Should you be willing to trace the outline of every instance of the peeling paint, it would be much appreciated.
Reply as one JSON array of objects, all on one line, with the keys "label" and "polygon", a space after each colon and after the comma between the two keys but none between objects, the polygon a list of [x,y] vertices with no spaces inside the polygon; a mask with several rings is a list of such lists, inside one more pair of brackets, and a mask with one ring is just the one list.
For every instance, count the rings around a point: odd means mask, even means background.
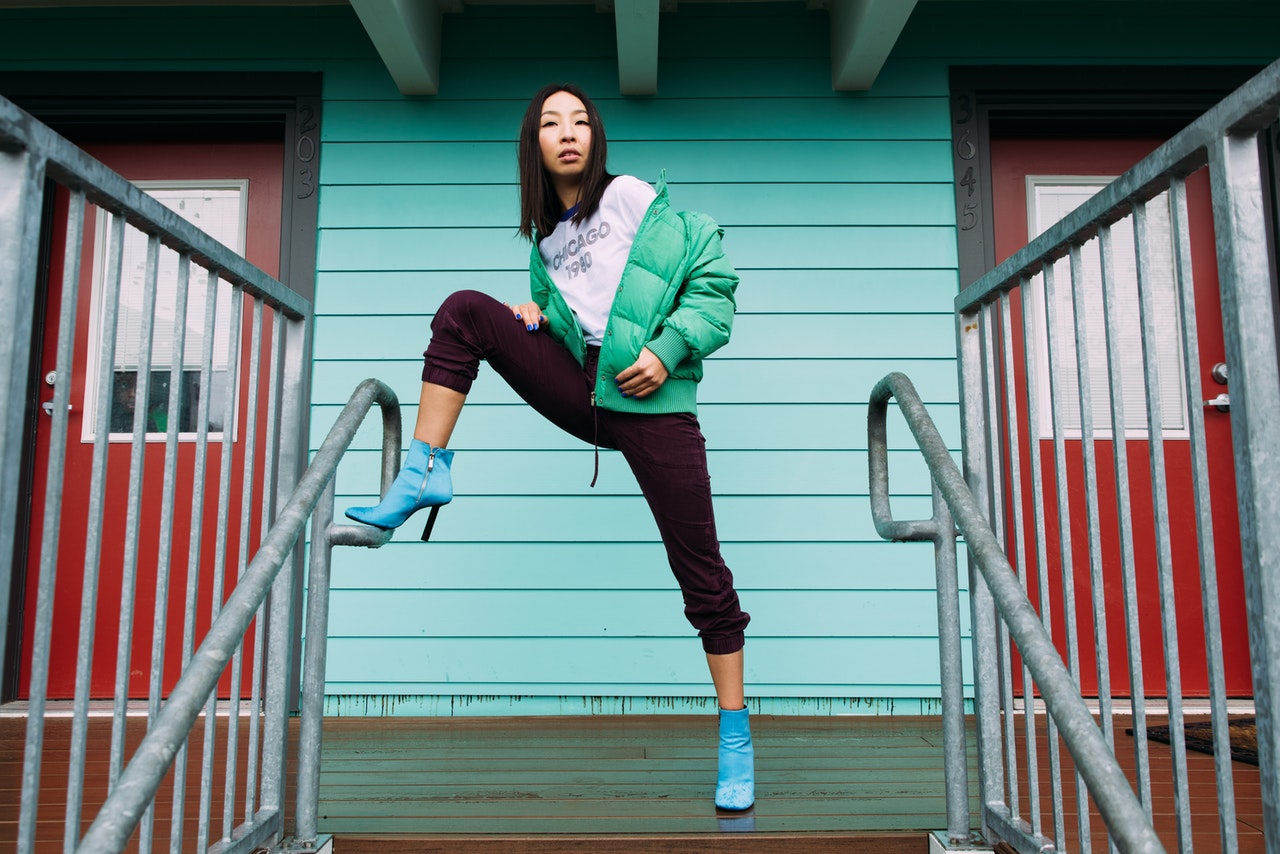
[{"label": "peeling paint", "polygon": [[[613,715],[714,714],[718,706],[714,697],[553,696],[512,695],[325,695],[324,715],[334,717],[455,717],[572,715],[595,716]],[[753,714],[784,716],[938,716],[942,712],[939,698],[748,698],[747,703]],[[972,714],[972,700],[965,700],[966,714]]]}]

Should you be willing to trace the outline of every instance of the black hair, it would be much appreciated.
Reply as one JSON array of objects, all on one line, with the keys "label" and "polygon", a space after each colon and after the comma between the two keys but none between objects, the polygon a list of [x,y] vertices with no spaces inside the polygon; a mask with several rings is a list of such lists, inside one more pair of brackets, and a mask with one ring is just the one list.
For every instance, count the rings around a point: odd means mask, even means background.
[{"label": "black hair", "polygon": [[539,137],[543,107],[549,97],[563,91],[581,100],[586,110],[588,123],[591,129],[591,139],[581,185],[578,205],[572,221],[579,224],[596,211],[606,188],[615,176],[607,172],[607,144],[603,122],[592,100],[574,83],[545,85],[530,101],[521,124],[518,147],[521,217],[519,232],[528,239],[534,239],[534,232],[543,237],[553,231],[564,213],[561,202],[543,162]]}]

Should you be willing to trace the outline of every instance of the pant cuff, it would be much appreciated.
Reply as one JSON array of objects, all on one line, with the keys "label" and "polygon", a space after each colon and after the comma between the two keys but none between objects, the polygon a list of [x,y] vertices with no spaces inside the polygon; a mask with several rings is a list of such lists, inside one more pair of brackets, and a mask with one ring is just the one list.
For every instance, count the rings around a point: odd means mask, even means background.
[{"label": "pant cuff", "polygon": [[736,653],[744,648],[745,638],[743,633],[738,633],[733,635],[716,637],[701,637],[704,652],[709,654],[724,655]]},{"label": "pant cuff", "polygon": [[472,379],[459,375],[444,368],[427,363],[424,367],[422,373],[422,381],[445,387],[463,394],[468,394],[472,384]]}]

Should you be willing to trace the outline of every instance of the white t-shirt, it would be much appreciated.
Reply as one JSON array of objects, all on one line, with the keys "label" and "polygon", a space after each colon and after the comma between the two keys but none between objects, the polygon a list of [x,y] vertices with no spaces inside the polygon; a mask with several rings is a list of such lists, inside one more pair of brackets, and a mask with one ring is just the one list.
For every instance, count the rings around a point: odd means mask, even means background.
[{"label": "white t-shirt", "polygon": [[588,344],[601,345],[614,296],[643,216],[656,196],[655,190],[648,184],[632,176],[619,175],[609,184],[595,213],[576,226],[571,220],[577,207],[565,213],[553,232],[539,242],[539,250],[547,271],[576,317]]}]

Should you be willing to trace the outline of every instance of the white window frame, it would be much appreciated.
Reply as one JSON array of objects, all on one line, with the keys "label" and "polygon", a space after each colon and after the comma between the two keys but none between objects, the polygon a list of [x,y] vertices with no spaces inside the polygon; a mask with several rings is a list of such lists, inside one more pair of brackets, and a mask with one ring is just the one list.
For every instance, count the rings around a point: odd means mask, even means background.
[{"label": "white window frame", "polygon": [[[1163,439],[1188,439],[1186,380],[1183,376],[1181,325],[1176,302],[1176,281],[1172,280],[1173,250],[1170,245],[1167,272],[1173,288],[1165,298],[1165,310],[1172,309],[1172,332],[1158,363],[1160,381]],[[1064,439],[1083,439],[1079,403],[1074,322],[1070,313],[1072,288],[1069,260],[1064,258],[1055,263],[1054,274],[1058,300],[1059,352],[1062,389],[1059,404]],[[1043,301],[1044,273],[1033,278],[1024,292],[1024,307],[1032,311],[1037,398],[1038,437],[1053,438],[1048,350]],[[1087,332],[1094,344],[1089,351],[1093,413],[1093,438],[1112,439],[1103,316],[1101,307],[1086,320]],[[1131,342],[1136,342],[1136,369],[1124,371],[1125,438],[1133,441],[1148,439],[1145,388],[1140,381],[1128,382],[1130,376],[1142,378],[1141,330],[1136,287],[1132,288],[1134,310],[1125,312],[1120,322],[1130,325]],[[1115,180],[1115,176],[1026,175],[1027,226],[1029,239],[1034,239],[1070,211],[1064,210],[1052,218],[1039,212],[1040,190],[1050,187],[1090,187],[1095,193]],[[1131,215],[1112,225],[1113,258],[1117,280],[1126,275],[1124,261],[1132,256],[1134,243]],[[1098,238],[1094,237],[1081,248],[1086,271],[1100,270]],[[1158,199],[1168,200],[1167,193],[1148,203],[1148,212],[1157,215]]]},{"label": "white window frame", "polygon": [[[100,207],[96,212],[90,318],[89,346],[87,355],[81,443],[94,442],[98,400],[98,382],[103,343],[101,293],[105,281],[110,224],[114,216]],[[188,180],[137,180],[133,184],[164,203],[163,190],[201,191],[210,190],[236,190],[239,194],[238,212],[233,234],[224,235],[231,241],[221,240],[233,251],[243,257],[247,235],[249,179],[192,179]],[[137,272],[132,281],[140,291],[143,286],[147,236],[126,224],[124,263],[122,267],[120,288],[123,293],[132,266]],[[231,441],[235,442],[238,417],[240,372],[236,370],[236,384],[226,392],[234,396]],[[160,249],[160,288],[164,287],[166,256],[172,261],[175,278],[177,254],[162,245]],[[208,278],[203,267],[191,264],[189,286],[204,285]],[[219,341],[229,342],[229,329],[221,328],[215,323],[215,364],[217,359],[216,351]],[[132,442],[132,432],[112,432],[107,439],[112,443]],[[146,443],[166,442],[166,433],[147,431]],[[179,432],[179,442],[195,442],[198,434],[193,431]],[[226,431],[208,432],[208,442],[223,442]],[[238,362],[239,353],[227,353],[227,372]],[[152,370],[167,370],[172,364],[167,359],[163,365],[152,364]],[[227,285],[219,278],[214,285],[220,289]],[[189,221],[182,211],[170,208]]]}]

